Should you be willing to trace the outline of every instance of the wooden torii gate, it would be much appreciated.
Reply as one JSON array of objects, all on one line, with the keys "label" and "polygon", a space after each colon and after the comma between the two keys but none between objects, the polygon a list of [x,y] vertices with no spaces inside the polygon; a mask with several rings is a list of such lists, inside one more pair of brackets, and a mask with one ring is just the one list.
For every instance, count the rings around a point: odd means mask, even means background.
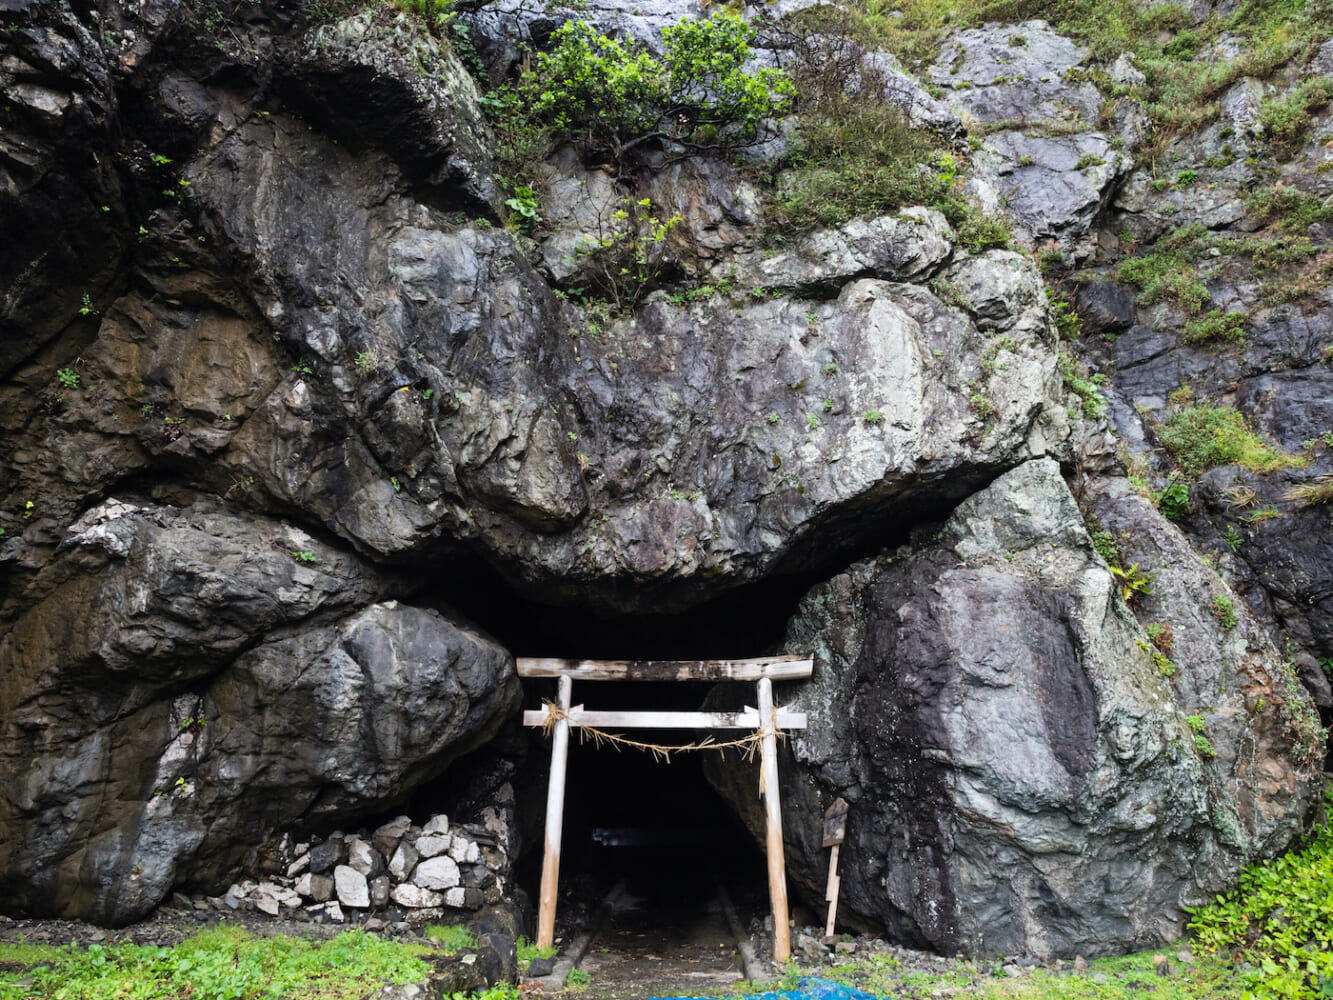
[{"label": "wooden torii gate", "polygon": [[[517,671],[521,678],[558,678],[558,712],[554,720],[538,923],[537,946],[543,948],[553,945],[562,828],[566,763],[570,725],[594,727],[649,728],[752,729],[761,732],[761,793],[765,796],[768,876],[774,923],[774,960],[782,963],[790,957],[790,939],[776,749],[777,729],[806,729],[807,715],[773,706],[772,681],[811,677],[814,661],[794,655],[760,659],[681,661],[584,661],[559,659],[517,658]],[[756,681],[758,707],[736,712],[634,711],[599,711],[570,706],[573,679],[597,681]],[[524,726],[546,726],[552,714],[550,708],[524,712]]]}]

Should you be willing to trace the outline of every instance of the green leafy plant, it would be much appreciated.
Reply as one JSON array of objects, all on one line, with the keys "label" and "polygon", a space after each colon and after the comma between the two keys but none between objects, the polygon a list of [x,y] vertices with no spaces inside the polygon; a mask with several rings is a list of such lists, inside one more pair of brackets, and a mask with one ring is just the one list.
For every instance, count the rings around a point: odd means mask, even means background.
[{"label": "green leafy plant", "polygon": [[1230,342],[1244,341],[1245,336],[1244,324],[1247,316],[1240,312],[1225,312],[1219,309],[1212,309],[1202,318],[1190,321],[1186,324],[1183,337],[1184,343],[1195,344],[1217,341]]},{"label": "green leafy plant", "polygon": [[1209,468],[1224,465],[1241,465],[1255,472],[1269,472],[1284,468],[1299,467],[1308,464],[1308,458],[1286,454],[1263,440],[1247,426],[1243,416],[1234,409],[1201,404],[1174,407],[1164,423],[1155,429],[1162,444],[1185,473],[1193,477]]},{"label": "green leafy plant", "polygon": [[589,986],[592,980],[591,975],[582,969],[575,968],[570,971],[566,979],[566,983],[567,987],[577,990],[582,990]]},{"label": "green leafy plant", "polygon": [[1296,151],[1304,137],[1310,123],[1311,114],[1325,106],[1333,99],[1333,81],[1324,76],[1313,76],[1283,93],[1267,98],[1261,103],[1258,116],[1268,135],[1274,151],[1281,158],[1289,157]]},{"label": "green leafy plant", "polygon": [[1121,588],[1122,596],[1126,603],[1132,607],[1136,606],[1141,596],[1145,594],[1151,594],[1151,584],[1154,576],[1151,572],[1138,570],[1140,565],[1136,562],[1127,569],[1117,566],[1111,566],[1110,571],[1116,579]]},{"label": "green leafy plant", "polygon": [[0,944],[0,994],[8,1000],[108,1000],[114,998],[187,997],[196,1000],[357,1000],[387,982],[403,984],[418,982],[429,976],[430,968],[422,958],[426,948],[401,944],[358,932],[345,933],[321,943],[290,936],[255,938],[238,928],[224,924],[202,931],[171,948],[152,945],[114,944],[65,947]]},{"label": "green leafy plant", "polygon": [[63,368],[57,371],[57,381],[62,388],[69,389],[74,389],[78,387],[80,383],[80,375],[72,369],[68,368]]},{"label": "green leafy plant", "polygon": [[606,156],[622,167],[636,147],[672,143],[690,150],[737,148],[766,138],[765,123],[782,118],[789,109],[795,89],[783,71],[770,68],[746,71],[755,30],[734,13],[719,11],[705,20],[688,18],[662,30],[663,55],[660,59],[642,45],[601,34],[584,21],[567,21],[552,34],[550,51],[538,53],[521,79],[492,96],[492,104],[524,109],[526,114],[542,123],[556,136],[574,141],[592,155]]},{"label": "green leafy plant", "polygon": [[668,233],[682,221],[679,214],[663,221],[654,214],[651,200],[624,199],[600,234],[581,238],[574,251],[575,257],[598,295],[603,297],[610,311],[618,314],[632,309],[657,282],[667,266],[666,245]]},{"label": "green leafy plant", "polygon": [[359,373],[364,375],[373,372],[378,366],[378,358],[375,351],[371,350],[366,350],[358,353],[354,359],[354,364]]},{"label": "green leafy plant", "polygon": [[1303,848],[1250,867],[1241,876],[1237,889],[1191,911],[1190,929],[1200,951],[1240,951],[1243,995],[1254,1000],[1289,1000],[1333,995],[1333,789],[1325,792],[1324,818]]},{"label": "green leafy plant", "polygon": [[1238,551],[1245,540],[1244,538],[1233,525],[1227,525],[1222,533],[1223,540],[1226,542],[1233,552]]},{"label": "green leafy plant", "polygon": [[867,410],[863,415],[863,421],[870,426],[878,426],[884,419],[882,413],[877,410]]},{"label": "green leafy plant", "polygon": [[1193,741],[1196,752],[1200,758],[1207,760],[1216,757],[1216,749],[1204,733],[1206,723],[1203,715],[1192,715],[1186,718],[1186,722],[1193,734]]},{"label": "green leafy plant", "polygon": [[1179,521],[1186,517],[1190,510],[1190,498],[1187,484],[1179,480],[1172,480],[1156,497],[1158,509],[1170,520]]},{"label": "green leafy plant", "polygon": [[296,363],[291,366],[290,370],[298,375],[299,378],[303,378],[312,374],[313,370],[310,364],[304,358],[300,358]]},{"label": "green leafy plant", "polygon": [[1213,616],[1221,627],[1225,630],[1229,630],[1235,627],[1238,621],[1232,601],[1224,595],[1217,595],[1212,599],[1211,606]]},{"label": "green leafy plant", "polygon": [[504,204],[510,211],[514,224],[519,231],[525,234],[531,234],[535,226],[542,221],[539,197],[534,188],[524,185],[515,187],[513,196],[505,200]]},{"label": "green leafy plant", "polygon": [[539,948],[527,938],[520,936],[517,941],[517,949],[518,961],[521,967],[526,968],[533,960],[553,958],[558,952],[554,945]]},{"label": "green leafy plant", "polygon": [[307,564],[312,564],[317,562],[317,557],[313,551],[309,550],[294,550],[291,554],[296,561]]}]

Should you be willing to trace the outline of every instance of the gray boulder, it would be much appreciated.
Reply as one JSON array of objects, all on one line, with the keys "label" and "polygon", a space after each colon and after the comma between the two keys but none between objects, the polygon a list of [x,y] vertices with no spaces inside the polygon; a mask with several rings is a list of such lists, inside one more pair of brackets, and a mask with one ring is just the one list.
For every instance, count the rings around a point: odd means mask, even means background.
[{"label": "gray boulder", "polygon": [[1044,21],[1035,20],[1013,25],[989,24],[980,28],[957,31],[944,40],[938,60],[926,71],[929,82],[945,91],[945,101],[958,112],[988,125],[1007,123],[1012,127],[1054,123],[1066,128],[1090,127],[1096,123],[1102,99],[1095,85],[1078,73],[1090,50],[1052,31]]},{"label": "gray boulder", "polygon": [[[859,564],[808,593],[791,624],[783,650],[815,654],[816,676],[778,696],[810,714],[810,729],[791,737],[781,776],[791,877],[814,899],[822,898],[826,860],[820,842],[823,808],[838,794],[851,803],[847,840],[842,849],[842,905],[848,921],[886,926],[894,936],[943,951],[1050,956],[1103,953],[1170,941],[1184,929],[1183,909],[1231,885],[1241,865],[1293,840],[1313,802],[1318,766],[1308,756],[1292,759],[1293,739],[1273,698],[1285,684],[1282,660],[1250,621],[1234,634],[1220,629],[1198,589],[1207,573],[1178,532],[1148,510],[1135,510],[1131,524],[1161,570],[1162,613],[1177,625],[1174,677],[1155,665],[1148,640],[1090,542],[1077,507],[1054,462],[1042,459],[1014,469],[962,504],[936,536]],[[751,773],[710,763],[710,774],[761,836]],[[1186,716],[1201,714],[1210,750],[1200,751]]]},{"label": "gray boulder", "polygon": [[973,161],[979,175],[989,181],[1006,199],[1005,211],[1031,244],[1054,240],[1072,252],[1085,240],[1096,216],[1106,206],[1119,180],[1128,173],[1132,163],[1103,133],[1093,132],[1059,136],[1036,136],[1017,131],[1004,131],[988,135]]},{"label": "gray boulder", "polygon": [[206,507],[179,511],[109,501],[86,516],[67,536],[60,556],[37,578],[35,602],[0,642],[0,885],[15,907],[118,925],[141,916],[181,882],[223,886],[278,827],[378,810],[441,773],[454,757],[487,738],[515,705],[517,687],[510,656],[487,639],[430,610],[375,600],[385,583],[357,560],[286,524]]}]

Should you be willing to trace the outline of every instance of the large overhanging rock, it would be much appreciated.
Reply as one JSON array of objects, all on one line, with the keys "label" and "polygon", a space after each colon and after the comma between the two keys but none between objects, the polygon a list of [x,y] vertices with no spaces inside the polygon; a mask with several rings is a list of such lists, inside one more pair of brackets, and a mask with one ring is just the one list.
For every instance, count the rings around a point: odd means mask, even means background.
[{"label": "large overhanging rock", "polygon": [[73,526],[58,558],[36,581],[43,595],[0,643],[0,881],[8,906],[117,924],[141,917],[181,881],[224,886],[274,831],[288,824],[378,811],[438,774],[459,754],[487,738],[516,704],[517,685],[510,656],[493,642],[431,610],[376,600],[386,584],[359,561],[286,524],[216,510],[149,508],[109,501]]},{"label": "large overhanging rock", "polygon": [[[1291,842],[1311,804],[1317,765],[1291,759],[1292,739],[1280,703],[1305,696],[1291,689],[1281,660],[1251,620],[1228,634],[1212,617],[1207,595],[1223,586],[1192,554],[1178,533],[1149,509],[1135,510],[1132,525],[1155,524],[1145,542],[1170,562],[1171,620],[1176,623],[1176,679],[1164,676],[1108,568],[1097,556],[1056,463],[1042,459],[1012,470],[960,506],[938,537],[856,565],[808,594],[790,625],[786,650],[815,653],[815,677],[779,696],[810,714],[809,729],[790,738],[782,779],[788,861],[794,879],[814,899],[821,898],[827,861],[819,839],[823,809],[838,794],[852,803],[842,861],[842,915],[946,952],[1060,955],[1105,953],[1172,940],[1184,926],[1183,908],[1231,885],[1240,865]],[[712,763],[711,775],[761,836],[751,774]],[[1198,752],[1190,715],[1200,715],[1214,757]]]}]

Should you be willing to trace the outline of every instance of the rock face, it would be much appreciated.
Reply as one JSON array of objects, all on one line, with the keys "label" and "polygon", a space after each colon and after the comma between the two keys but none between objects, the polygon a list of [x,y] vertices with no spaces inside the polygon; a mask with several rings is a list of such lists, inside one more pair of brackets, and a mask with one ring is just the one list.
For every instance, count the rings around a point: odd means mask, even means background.
[{"label": "rock face", "polygon": [[44,596],[15,623],[0,645],[0,719],[4,719],[0,825],[5,831],[0,878],[15,905],[85,916],[114,925],[142,916],[179,880],[212,885],[229,877],[268,833],[292,823],[375,811],[442,771],[453,757],[486,738],[515,705],[518,690],[510,656],[488,639],[430,610],[376,599],[385,582],[354,557],[316,541],[300,529],[196,505],[184,511],[109,502],[85,515],[64,539],[62,553],[37,579]]},{"label": "rock face", "polygon": [[[960,505],[937,536],[859,564],[809,593],[789,628],[786,649],[815,652],[816,675],[782,697],[810,714],[810,728],[790,740],[782,781],[789,860],[809,893],[823,891],[820,833],[824,806],[839,794],[852,804],[842,859],[842,904],[857,917],[939,950],[1055,956],[1150,946],[1175,938],[1186,920],[1181,908],[1208,899],[1244,863],[1294,834],[1318,772],[1317,755],[1292,762],[1293,735],[1280,705],[1291,679],[1287,668],[1250,619],[1225,632],[1192,598],[1200,589],[1227,590],[1164,521],[1143,544],[1164,576],[1149,608],[1175,628],[1174,674],[1165,676],[1141,627],[1117,594],[1118,586],[1092,547],[1077,507],[1053,461],[1021,465]],[[712,776],[762,836],[762,820],[752,803],[753,776],[712,766]],[[1201,715],[1205,746],[1185,720]]]},{"label": "rock face", "polygon": [[[273,842],[320,840],[229,899],[270,913],[314,903],[322,919],[500,903],[509,869],[482,825],[393,821],[355,838],[328,833],[395,814],[469,750],[491,741],[475,795],[496,797],[517,768],[496,736],[519,702],[511,655],[462,616],[476,616],[517,649],[542,634],[522,611],[644,622],[822,577],[791,624],[788,649],[817,652],[817,678],[794,694],[819,722],[785,762],[798,816],[814,818],[832,793],[854,801],[846,912],[921,943],[986,952],[1089,953],[1163,940],[1180,926],[1180,907],[1225,886],[1241,862],[1287,845],[1307,810],[1319,728],[1272,645],[1279,627],[1306,648],[1305,675],[1332,652],[1327,518],[1285,498],[1330,471],[1329,314],[1271,297],[1326,305],[1326,219],[1282,251],[1309,264],[1300,282],[1271,290],[1207,232],[1250,233],[1262,201],[1333,195],[1325,148],[1312,141],[1257,195],[1267,83],[1239,78],[1218,100],[1220,117],[1171,146],[1192,167],[1166,182],[1130,160],[1148,122],[1129,55],[1108,66],[1043,22],[959,29],[927,70],[859,49],[848,69],[954,152],[918,164],[951,192],[1010,215],[1024,249],[979,250],[963,213],[909,205],[823,231],[781,232],[768,220],[801,130],[790,127],[747,165],[644,146],[632,171],[606,168],[566,145],[532,168],[547,182],[538,226],[514,227],[480,91],[450,34],[390,9],[344,16],[329,4],[250,4],[231,12],[162,0],[130,4],[8,0],[0,11],[0,630],[0,900],[5,908],[123,923],[146,913],[176,885],[218,890],[260,864]],[[1151,449],[1182,381],[1243,406],[1258,426],[1311,461],[1275,477],[1215,469],[1195,485],[1183,535],[1127,487],[1093,394],[1101,390],[1136,474],[1165,476],[1170,463]],[[1115,282],[1119,256],[1159,241],[1174,253],[1193,239],[1207,308],[1244,311],[1246,347],[1218,351],[1189,340],[1201,317]],[[568,16],[564,8],[506,0],[467,13],[471,41],[492,79]],[[1132,615],[1090,545],[1060,468],[1086,510],[1160,581]],[[585,14],[599,29],[659,46],[663,27],[704,6],[598,0]],[[675,221],[661,248],[607,270],[586,248],[639,210]],[[1074,300],[1093,339],[1060,346],[1034,252],[1089,277]],[[753,10],[759,64],[782,65],[796,49],[782,18],[814,4],[784,0]],[[790,840],[793,877],[819,893],[823,859],[803,825]],[[1139,623],[1171,625],[1176,673],[1166,677]],[[1241,512],[1244,491],[1292,515],[1282,526]],[[1098,391],[1069,351],[1116,376]],[[1222,630],[1214,598],[1248,602]],[[553,629],[572,644],[588,635],[582,619]],[[751,644],[717,625],[698,641]],[[611,305],[586,302],[599,273]],[[661,269],[629,288],[630,264]],[[1213,550],[1225,583],[1195,557]]]}]

